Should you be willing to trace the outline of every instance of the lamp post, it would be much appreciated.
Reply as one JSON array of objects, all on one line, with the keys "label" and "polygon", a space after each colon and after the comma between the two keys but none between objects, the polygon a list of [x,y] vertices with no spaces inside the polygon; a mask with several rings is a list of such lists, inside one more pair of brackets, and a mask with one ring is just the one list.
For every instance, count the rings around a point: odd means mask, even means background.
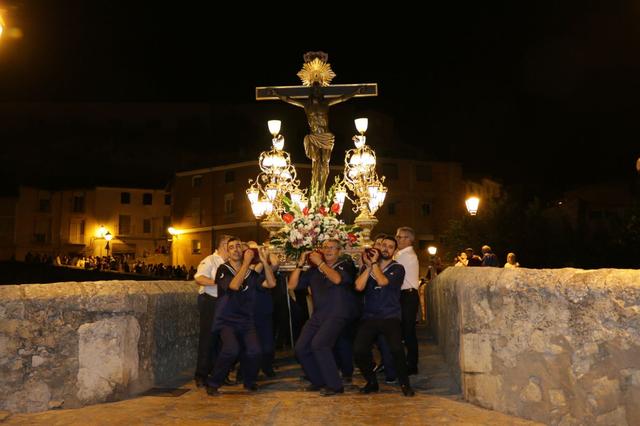
[{"label": "lamp post", "polygon": [[[177,253],[174,246],[178,239],[178,237],[181,232],[177,229],[172,226],[167,228],[168,233],[171,235],[170,243],[171,242],[170,248],[171,252],[171,258],[172,264],[177,265],[179,265],[178,252]],[[174,258],[174,254],[175,256],[175,261]]]},{"label": "lamp post", "polygon": [[433,246],[428,246],[427,250],[430,256],[430,262],[429,267],[431,272],[430,275],[430,279],[434,279],[437,274],[437,269],[435,263],[435,257],[437,253],[437,247]]},{"label": "lamp post", "polygon": [[111,233],[108,231],[104,234],[104,238],[107,242],[105,248],[107,253],[107,257],[109,257],[110,245],[110,241],[111,241],[113,237]]}]

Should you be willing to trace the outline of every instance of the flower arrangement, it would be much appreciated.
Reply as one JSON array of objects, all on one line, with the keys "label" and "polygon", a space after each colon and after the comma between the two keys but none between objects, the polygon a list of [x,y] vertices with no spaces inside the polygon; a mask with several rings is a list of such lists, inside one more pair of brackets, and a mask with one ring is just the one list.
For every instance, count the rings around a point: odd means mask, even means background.
[{"label": "flower arrangement", "polygon": [[302,252],[320,247],[323,241],[330,239],[335,239],[341,242],[343,248],[359,247],[359,228],[354,225],[349,225],[340,220],[336,216],[340,209],[339,204],[335,203],[328,209],[320,205],[317,212],[305,208],[301,211],[295,209],[282,215],[285,225],[270,241],[271,245],[282,248],[288,259],[297,259]]}]

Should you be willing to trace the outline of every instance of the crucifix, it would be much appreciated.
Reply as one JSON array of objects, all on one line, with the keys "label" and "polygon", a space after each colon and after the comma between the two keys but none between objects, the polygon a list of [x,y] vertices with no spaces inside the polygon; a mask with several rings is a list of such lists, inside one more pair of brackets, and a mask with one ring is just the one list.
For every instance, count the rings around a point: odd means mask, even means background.
[{"label": "crucifix", "polygon": [[329,165],[331,154],[335,139],[329,128],[328,112],[331,106],[355,97],[377,96],[377,83],[357,84],[329,85],[331,81],[335,76],[328,61],[328,55],[323,52],[309,52],[304,55],[304,64],[302,69],[298,74],[304,84],[300,86],[256,87],[256,100],[280,100],[304,109],[308,121],[310,132],[304,139],[305,154],[312,162],[312,172],[310,192],[311,207],[316,207],[333,201],[325,200],[326,192],[325,187],[329,172]]}]

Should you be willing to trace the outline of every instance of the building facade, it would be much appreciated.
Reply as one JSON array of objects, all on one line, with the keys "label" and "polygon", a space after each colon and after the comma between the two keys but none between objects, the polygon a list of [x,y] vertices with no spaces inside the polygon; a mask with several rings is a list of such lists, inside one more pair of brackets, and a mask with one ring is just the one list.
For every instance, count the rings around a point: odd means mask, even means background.
[{"label": "building facade", "polygon": [[[2,214],[8,218],[13,208],[13,222],[1,228],[14,228],[11,249],[2,249],[3,259],[14,258],[22,261],[28,253],[51,256],[64,255],[103,256],[110,254],[126,254],[132,257],[147,257],[157,254],[163,254],[168,258],[169,244],[166,230],[170,221],[171,197],[164,189],[153,189],[98,187],[86,189],[48,190],[30,187],[20,187],[18,196],[13,205],[3,202]],[[108,231],[113,237],[108,248],[104,235]]]},{"label": "building facade", "polygon": [[[216,236],[220,234],[233,234],[244,240],[264,241],[267,235],[253,215],[246,194],[249,179],[254,179],[259,172],[257,160],[177,173],[171,186],[173,203],[172,208],[171,223],[180,233],[172,240],[172,259],[174,264],[196,265],[214,250]],[[416,248],[424,263],[428,262],[429,256],[426,251],[428,245],[438,245],[450,219],[459,217],[464,214],[465,185],[460,164],[452,162],[429,162],[378,157],[378,174],[386,176],[385,184],[389,189],[386,201],[376,214],[379,222],[373,231],[374,236],[377,232],[395,233],[396,227],[409,226],[416,230]],[[310,168],[308,164],[295,164],[302,187],[308,187]],[[347,222],[352,222],[355,217],[347,203],[341,217]],[[328,183],[333,182],[334,177],[342,172],[342,166],[332,166]]]}]

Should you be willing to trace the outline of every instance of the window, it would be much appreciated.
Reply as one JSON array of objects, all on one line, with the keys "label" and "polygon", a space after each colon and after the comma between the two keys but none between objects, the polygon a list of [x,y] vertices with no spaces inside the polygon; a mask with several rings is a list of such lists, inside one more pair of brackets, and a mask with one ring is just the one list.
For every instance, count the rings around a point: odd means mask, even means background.
[{"label": "window", "polygon": [[39,200],[38,211],[41,212],[50,212],[51,210],[51,206],[50,199],[40,198]]},{"label": "window", "polygon": [[387,205],[387,213],[390,215],[395,215],[396,213],[396,202],[388,202]]},{"label": "window", "polygon": [[69,242],[73,244],[80,244],[84,243],[85,224],[84,220],[72,220],[70,224]]},{"label": "window", "polygon": [[233,200],[234,202],[234,194],[232,193],[227,193],[229,194],[225,194],[224,203],[224,210],[225,214],[232,214],[234,211]]},{"label": "window", "polygon": [[417,165],[416,168],[416,179],[417,181],[428,182],[432,181],[432,167],[429,165]]},{"label": "window", "polygon": [[394,163],[383,163],[382,166],[382,174],[388,179],[398,179],[399,175],[398,165]]},{"label": "window", "polygon": [[431,203],[423,203],[421,206],[421,215],[424,216],[429,216],[431,213]]},{"label": "window", "polygon": [[39,191],[38,196],[38,202],[37,211],[40,212],[50,212],[51,210],[51,194],[48,192],[43,192]]},{"label": "window", "polygon": [[147,234],[151,233],[151,219],[144,219],[143,222],[143,233]]},{"label": "window", "polygon": [[164,204],[167,205],[171,205],[171,194],[165,194],[164,197]]},{"label": "window", "polygon": [[131,216],[127,215],[120,215],[119,218],[118,233],[121,235],[127,235],[131,233]]},{"label": "window", "polygon": [[143,193],[143,205],[152,205],[153,200],[152,193]]},{"label": "window", "polygon": [[85,208],[85,199],[84,194],[78,194],[73,196],[73,198],[72,211],[77,213],[80,212],[84,212]]},{"label": "window", "polygon": [[193,188],[197,188],[202,186],[202,175],[192,176],[192,186]]},{"label": "window", "polygon": [[121,200],[121,204],[130,204],[130,202],[131,194],[128,192],[121,192],[121,197],[120,195]]},{"label": "window", "polygon": [[235,181],[235,171],[231,170],[227,171],[225,171],[224,178],[224,182],[226,183],[230,183]]},{"label": "window", "polygon": [[201,254],[201,241],[199,240],[192,240],[191,243],[192,251],[191,249],[192,254]]},{"label": "window", "polygon": [[51,232],[51,221],[47,219],[43,220],[37,220],[34,227],[34,242],[41,243],[47,243],[49,239]]}]

